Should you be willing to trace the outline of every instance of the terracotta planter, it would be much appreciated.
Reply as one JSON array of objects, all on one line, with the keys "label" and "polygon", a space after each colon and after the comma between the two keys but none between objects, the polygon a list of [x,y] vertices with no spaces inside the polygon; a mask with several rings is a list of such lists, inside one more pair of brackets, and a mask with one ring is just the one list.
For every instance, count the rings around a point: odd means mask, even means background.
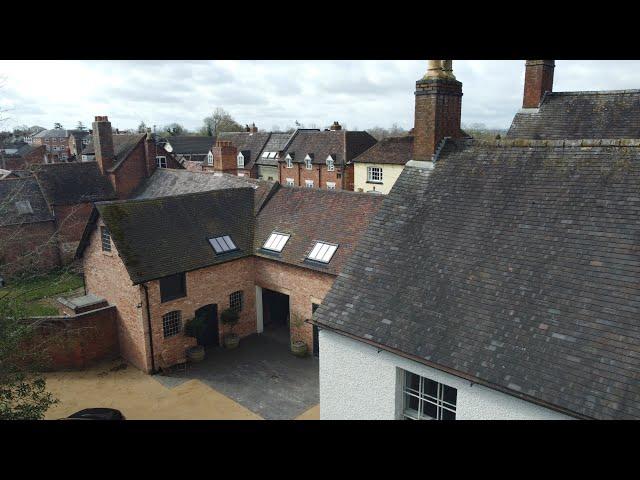
[{"label": "terracotta planter", "polygon": [[299,357],[303,357],[307,356],[308,352],[307,346],[305,342],[301,341],[295,341],[291,343],[291,350],[294,355]]},{"label": "terracotta planter", "polygon": [[197,363],[202,361],[205,357],[205,351],[204,346],[198,345],[188,348],[186,351],[187,358],[190,362]]},{"label": "terracotta planter", "polygon": [[239,336],[236,334],[226,334],[223,338],[223,343],[225,348],[230,349],[232,349],[238,347],[239,343]]}]

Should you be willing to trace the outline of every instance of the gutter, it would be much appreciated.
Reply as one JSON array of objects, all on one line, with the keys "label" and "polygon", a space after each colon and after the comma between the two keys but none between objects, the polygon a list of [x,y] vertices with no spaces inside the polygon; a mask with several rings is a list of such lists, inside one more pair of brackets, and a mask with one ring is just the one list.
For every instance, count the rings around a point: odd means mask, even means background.
[{"label": "gutter", "polygon": [[147,318],[148,327],[149,335],[149,342],[151,358],[151,371],[152,375],[156,371],[154,357],[153,339],[151,318],[149,306],[149,302],[148,289],[145,283],[141,285],[144,290],[145,294],[145,303]]},{"label": "gutter", "polygon": [[483,380],[468,374],[426,360],[420,357],[409,354],[388,346],[369,340],[365,339],[320,323],[312,319],[308,323],[316,326],[320,329],[326,329],[333,332],[354,340],[370,345],[378,349],[378,353],[381,351],[386,351],[407,359],[423,364],[427,366],[463,379],[486,387],[512,396],[523,400],[578,419],[589,420],[594,418],[580,414],[529,396]]}]

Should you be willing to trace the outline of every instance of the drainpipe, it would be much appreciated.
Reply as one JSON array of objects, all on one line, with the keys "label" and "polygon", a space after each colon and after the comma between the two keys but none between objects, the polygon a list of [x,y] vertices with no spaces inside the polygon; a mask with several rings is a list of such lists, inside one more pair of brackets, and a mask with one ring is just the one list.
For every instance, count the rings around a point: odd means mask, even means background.
[{"label": "drainpipe", "polygon": [[151,373],[155,373],[154,349],[153,345],[152,326],[149,305],[149,301],[148,290],[147,286],[143,282],[142,286],[145,292],[145,302],[147,317],[148,326],[149,334],[149,341],[151,357]]}]

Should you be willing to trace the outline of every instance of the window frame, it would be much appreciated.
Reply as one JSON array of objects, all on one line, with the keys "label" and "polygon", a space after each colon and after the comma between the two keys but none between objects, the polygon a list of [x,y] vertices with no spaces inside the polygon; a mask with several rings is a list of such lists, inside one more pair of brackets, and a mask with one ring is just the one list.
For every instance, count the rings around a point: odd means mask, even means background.
[{"label": "window frame", "polygon": [[[276,231],[273,231],[262,245],[262,249],[272,252],[281,253],[284,248],[288,242],[290,238],[290,234],[288,234]],[[275,246],[280,245],[282,242],[282,246],[279,248],[272,248]],[[268,243],[272,246],[267,247]]]},{"label": "window frame", "polygon": [[334,159],[330,156],[326,158],[327,171],[334,171],[335,169],[335,163]]},{"label": "window frame", "polygon": [[[229,296],[229,308],[237,313],[241,313],[243,309],[244,305],[244,290],[233,291]],[[234,302],[236,304],[234,307]]]},{"label": "window frame", "polygon": [[286,160],[286,168],[293,168],[293,161],[292,157],[288,154],[287,153]]},{"label": "window frame", "polygon": [[286,178],[285,181],[285,185],[287,186],[291,186],[291,187],[295,186],[295,182],[293,178]]},{"label": "window frame", "polygon": [[[166,156],[156,156],[156,167],[159,168],[164,168],[164,169],[168,168],[167,165],[167,161]],[[164,161],[164,166],[162,165],[162,161]]]},{"label": "window frame", "polygon": [[314,188],[314,180],[305,180],[305,187],[308,188]]},{"label": "window frame", "polygon": [[245,164],[245,158],[244,156],[240,151],[237,156],[237,167],[240,168],[244,168]]},{"label": "window frame", "polygon": [[[405,420],[455,420],[457,412],[457,389],[445,384],[431,379],[407,370],[401,370],[402,374],[402,388],[401,392],[402,398],[401,418]],[[435,418],[424,412],[423,404],[431,405],[431,408],[435,408]],[[416,390],[409,385],[409,376],[413,376],[418,378],[418,390]],[[426,383],[435,384],[436,390],[435,396],[426,392],[425,386],[430,384]],[[448,388],[449,395],[452,391],[455,395],[454,403],[443,399]],[[418,402],[417,410],[408,406],[410,400],[415,398]],[[445,412],[454,418],[442,418]]]},{"label": "window frame", "polygon": [[[158,282],[160,293],[160,303],[166,303],[178,299],[187,297],[187,289],[186,272],[181,272],[179,273],[163,277],[158,280]],[[169,292],[163,293],[163,284],[165,285],[164,289],[169,289],[173,288],[167,286],[167,282],[179,277],[180,286],[180,290],[175,292]]]},{"label": "window frame", "polygon": [[[183,332],[183,328],[181,310],[173,310],[162,315],[163,338],[165,339],[174,337],[179,335]],[[177,322],[177,326],[171,325],[167,323],[171,321]]]},{"label": "window frame", "polygon": [[210,150],[207,155],[207,165],[213,165],[213,159],[214,161],[213,154]]},{"label": "window frame", "polygon": [[326,182],[327,189],[330,190],[336,190],[336,182]]},{"label": "window frame", "polygon": [[[216,255],[223,255],[229,253],[234,252],[239,250],[239,248],[231,238],[230,235],[223,235],[221,236],[208,238],[208,241],[211,247],[213,248]],[[221,247],[219,252],[215,245]]]},{"label": "window frame", "polygon": [[[329,264],[333,258],[339,246],[339,244],[332,243],[324,241],[315,241],[312,248],[306,256],[306,260],[323,264]],[[327,253],[332,247],[332,251],[326,260],[322,259],[326,257]],[[328,248],[323,251],[324,246]],[[316,253],[312,259],[312,254]],[[322,256],[319,255],[322,250]]]},{"label": "window frame", "polygon": [[[101,225],[100,229],[101,241],[101,246],[102,252],[108,252],[108,253],[112,252],[112,242],[109,228],[105,225]],[[104,242],[108,241],[108,244]],[[105,234],[106,232],[106,236],[105,238]]]},{"label": "window frame", "polygon": [[305,158],[305,169],[310,170],[312,170],[313,169],[312,160],[308,154]]},{"label": "window frame", "polygon": [[[383,182],[383,171],[382,167],[372,166],[367,166],[367,183],[371,183],[382,184]],[[375,179],[373,174],[376,170],[379,174],[379,179]]]}]

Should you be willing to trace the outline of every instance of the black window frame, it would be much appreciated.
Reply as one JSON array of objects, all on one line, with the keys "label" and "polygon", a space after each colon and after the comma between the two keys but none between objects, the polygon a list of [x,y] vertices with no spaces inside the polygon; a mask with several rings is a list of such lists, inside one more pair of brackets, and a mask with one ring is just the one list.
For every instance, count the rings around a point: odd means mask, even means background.
[{"label": "black window frame", "polygon": [[111,252],[112,250],[110,230],[104,224],[101,228],[100,232],[101,236],[101,247],[103,252]]},{"label": "black window frame", "polygon": [[[167,276],[159,279],[160,297],[162,304],[177,299],[187,297],[186,275],[185,271],[177,274]],[[169,282],[175,282],[173,285]]]},{"label": "black window frame", "polygon": [[[242,290],[232,292],[229,296],[229,301],[230,309],[238,313],[242,312],[244,305],[244,291]],[[234,302],[239,302],[239,305],[234,306]]]},{"label": "black window frame", "polygon": [[183,330],[181,310],[175,310],[166,313],[162,316],[163,332],[163,338],[170,338],[181,334]]}]

